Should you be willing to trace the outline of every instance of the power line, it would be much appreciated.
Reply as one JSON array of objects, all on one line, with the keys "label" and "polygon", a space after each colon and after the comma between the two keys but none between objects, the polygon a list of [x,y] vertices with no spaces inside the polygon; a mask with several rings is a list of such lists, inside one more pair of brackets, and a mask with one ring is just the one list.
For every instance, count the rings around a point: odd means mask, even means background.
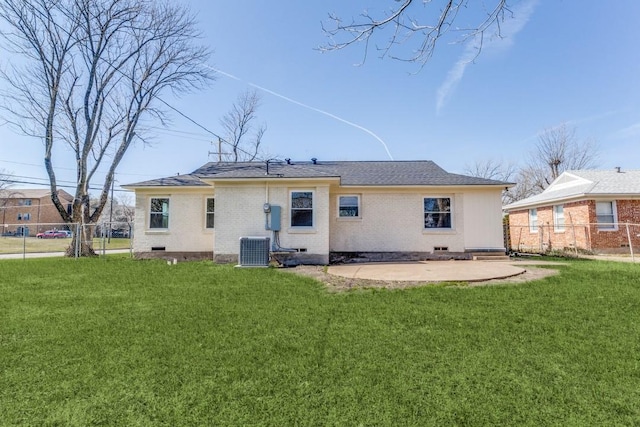
[{"label": "power line", "polygon": [[[267,161],[267,159],[263,159],[226,140],[221,136],[204,126],[188,115],[184,113],[164,100],[159,96],[154,96],[157,100],[190,122],[218,139],[219,143],[224,143],[238,151],[260,161]],[[136,84],[138,83],[129,75],[118,68],[113,67],[113,64],[105,63],[117,72],[127,79]],[[67,29],[62,27],[59,23],[54,20],[49,22],[57,28],[67,34],[70,35]],[[202,66],[212,70],[215,72],[220,72],[206,63],[201,63]],[[77,170],[70,168],[62,168],[58,167],[55,169],[62,169]],[[34,9],[35,13],[39,13],[37,9]]]},{"label": "power line", "polygon": [[[50,186],[50,183],[43,183],[26,181],[7,179],[1,181],[11,184],[24,184],[44,186]],[[69,185],[56,185],[56,187],[75,189],[77,188],[77,186]],[[102,191],[102,188],[96,187],[88,187],[89,190]],[[118,192],[129,193],[129,191],[120,189],[114,191]],[[34,179],[40,179],[39,177]]]},{"label": "power line", "polygon": [[[28,166],[41,167],[44,165],[39,164],[35,164],[3,160],[0,159],[0,162],[19,165]],[[137,176],[152,177],[156,175],[144,174],[140,174],[120,172],[117,172],[118,175]],[[55,168],[59,170],[63,170],[76,171],[76,168],[60,167]],[[48,179],[46,178],[36,178],[28,177],[31,179]],[[106,173],[101,171],[97,171],[101,173]]]}]

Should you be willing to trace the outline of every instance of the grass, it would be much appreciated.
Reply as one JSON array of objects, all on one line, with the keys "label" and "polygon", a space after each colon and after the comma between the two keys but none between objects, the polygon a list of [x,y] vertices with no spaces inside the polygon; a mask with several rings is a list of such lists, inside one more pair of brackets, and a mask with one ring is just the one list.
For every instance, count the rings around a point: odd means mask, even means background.
[{"label": "grass", "polygon": [[[63,252],[72,242],[72,238],[52,239],[39,239],[35,237],[28,237],[24,239],[21,237],[0,237],[0,254],[12,254],[25,252],[30,253],[55,252]],[[107,238],[104,241],[106,249],[129,249],[130,245],[130,239],[126,238],[112,238],[110,243]],[[103,238],[94,238],[94,248],[97,252],[103,248]]]},{"label": "grass", "polygon": [[130,426],[231,425],[576,425],[639,425],[640,412],[640,265],[594,261],[570,261],[559,275],[529,284],[466,288],[428,286],[406,290],[359,290],[332,294],[316,281],[272,269],[240,269],[203,262],[169,266],[165,263],[106,257],[99,259],[0,260],[0,425]]}]

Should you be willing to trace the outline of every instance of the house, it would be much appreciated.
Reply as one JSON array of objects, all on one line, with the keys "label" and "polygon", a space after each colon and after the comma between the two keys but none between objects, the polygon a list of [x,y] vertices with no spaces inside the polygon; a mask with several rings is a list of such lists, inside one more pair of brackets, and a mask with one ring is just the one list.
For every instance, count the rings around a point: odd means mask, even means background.
[{"label": "house", "polygon": [[137,257],[213,258],[218,262],[237,262],[241,237],[270,237],[272,252],[289,263],[325,264],[341,260],[357,259],[362,260],[421,259],[433,257],[470,258],[474,251],[505,253],[502,224],[501,193],[510,183],[448,173],[432,161],[320,161],[313,159],[309,162],[278,161],[233,163],[208,163],[192,173],[131,184],[123,187],[136,192],[135,235],[132,247]]},{"label": "house", "polygon": [[[61,228],[64,223],[58,211],[51,200],[51,191],[47,189],[9,189],[0,190],[0,216],[3,235],[22,235],[31,236],[55,226]],[[57,194],[60,200],[70,212],[73,196],[63,190],[58,190]]]},{"label": "house", "polygon": [[629,246],[640,247],[640,170],[625,171],[617,168],[612,170],[574,170],[564,172],[555,180],[542,193],[505,206],[504,210],[509,214],[509,231],[512,249],[517,251],[544,252],[554,249],[578,249],[606,253],[629,252]]}]

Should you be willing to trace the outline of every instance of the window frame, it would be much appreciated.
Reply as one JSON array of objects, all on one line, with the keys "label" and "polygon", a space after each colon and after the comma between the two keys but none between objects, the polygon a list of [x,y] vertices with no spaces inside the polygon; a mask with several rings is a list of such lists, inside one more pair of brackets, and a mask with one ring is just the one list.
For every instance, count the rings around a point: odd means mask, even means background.
[{"label": "window frame", "polygon": [[[599,231],[618,231],[617,205],[615,200],[604,200],[600,201],[595,201],[595,212],[596,226]],[[601,223],[598,218],[600,216],[604,216],[598,214],[598,204],[603,204],[608,203],[612,210],[611,214],[606,214],[611,216],[612,222]],[[611,224],[604,227],[603,224]]]},{"label": "window frame", "polygon": [[[170,213],[171,205],[169,196],[150,196],[149,199],[149,204],[148,229],[161,231],[169,229],[170,223]],[[166,200],[166,204],[167,208],[165,213],[164,209],[160,212],[154,212],[153,210],[154,200]],[[161,221],[161,226],[154,226],[154,222],[153,217],[155,215],[166,217],[166,227],[165,224],[164,217]]]},{"label": "window frame", "polygon": [[[215,228],[215,197],[205,197],[205,229],[208,230],[214,230]],[[213,200],[213,210],[209,211],[209,200]],[[210,215],[212,219],[212,224],[213,225],[209,226],[209,219]]]},{"label": "window frame", "polygon": [[529,232],[532,233],[538,233],[539,226],[538,221],[538,209],[536,208],[532,208],[528,209],[528,214]]},{"label": "window frame", "polygon": [[[552,211],[553,213],[554,232],[561,233],[565,231],[565,226],[564,205],[562,204],[558,205],[553,205]],[[560,208],[562,212],[558,213],[558,208]]]},{"label": "window frame", "polygon": [[[337,218],[342,220],[357,219],[361,219],[361,215],[362,210],[361,205],[361,196],[358,194],[341,194],[337,196]],[[347,197],[351,198],[356,197],[356,206],[350,205],[344,206],[344,208],[351,208],[356,207],[356,215],[350,216],[352,215],[342,215],[342,211],[343,207],[341,203],[342,198],[347,198]]]},{"label": "window frame", "polygon": [[[310,189],[297,189],[289,191],[289,224],[290,228],[295,229],[314,229],[316,221],[315,214],[315,191]],[[293,208],[293,196],[297,193],[311,193],[311,208]],[[311,225],[294,225],[294,211],[311,211]]]},{"label": "window frame", "polygon": [[[451,231],[455,229],[454,224],[454,199],[453,195],[426,195],[422,197],[422,227],[423,231],[431,232],[446,231]],[[426,227],[426,219],[428,214],[436,214],[438,215],[445,214],[449,216],[449,227]],[[427,199],[449,199],[449,211],[427,211],[425,205]]]}]

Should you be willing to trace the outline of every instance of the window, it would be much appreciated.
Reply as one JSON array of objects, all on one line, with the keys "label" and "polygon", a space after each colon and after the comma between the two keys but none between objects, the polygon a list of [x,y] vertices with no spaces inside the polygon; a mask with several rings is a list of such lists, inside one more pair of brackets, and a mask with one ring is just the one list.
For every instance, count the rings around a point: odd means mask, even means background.
[{"label": "window", "polygon": [[605,202],[596,202],[596,216],[599,230],[615,230],[617,229],[615,213],[616,209],[615,201],[607,201]]},{"label": "window", "polygon": [[25,221],[29,221],[31,217],[30,218],[30,213],[18,213],[17,218],[18,221],[24,220]]},{"label": "window", "polygon": [[359,206],[360,202],[360,197],[356,195],[351,196],[339,196],[338,200],[339,210],[339,217],[347,217],[355,218],[360,216],[360,210]]},{"label": "window", "polygon": [[553,208],[554,231],[559,232],[563,232],[565,228],[564,227],[565,223],[563,205],[554,205]]},{"label": "window", "polygon": [[529,222],[530,232],[534,233],[538,231],[538,222],[537,209],[534,208],[529,210]]},{"label": "window", "polygon": [[25,206],[31,206],[32,204],[32,200],[30,199],[20,199],[18,203],[18,205]]},{"label": "window", "polygon": [[291,227],[313,227],[313,192],[309,191],[291,191]]},{"label": "window", "polygon": [[166,229],[168,228],[169,214],[169,198],[152,198],[151,201],[150,215],[150,219],[149,228]]},{"label": "window", "polygon": [[445,228],[449,229],[452,228],[451,223],[451,198],[424,198],[424,228],[428,229],[435,228]]},{"label": "window", "polygon": [[206,228],[210,229],[214,228],[214,221],[215,203],[215,199],[213,198],[207,198],[206,201],[206,213],[205,211],[206,219]]}]

